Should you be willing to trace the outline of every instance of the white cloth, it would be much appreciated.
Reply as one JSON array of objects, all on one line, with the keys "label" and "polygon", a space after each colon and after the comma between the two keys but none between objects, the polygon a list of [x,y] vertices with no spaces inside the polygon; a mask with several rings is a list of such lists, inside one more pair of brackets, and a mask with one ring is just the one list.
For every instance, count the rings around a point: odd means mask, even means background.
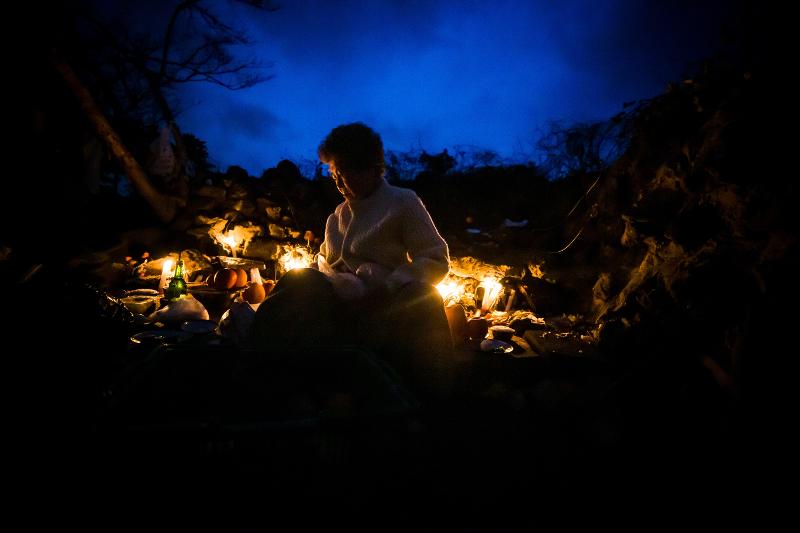
[{"label": "white cloth", "polygon": [[189,294],[169,303],[163,307],[153,312],[148,318],[151,322],[176,323],[189,320],[209,320],[209,314],[203,304]]},{"label": "white cloth", "polygon": [[327,219],[324,241],[321,246],[318,261],[319,270],[331,276],[335,287],[338,274],[356,274],[366,287],[383,285],[392,290],[414,280],[434,285],[440,282],[449,270],[449,255],[448,246],[437,230],[427,210],[417,195],[411,190],[393,186],[381,178],[381,182],[375,191],[366,198],[343,201]]}]

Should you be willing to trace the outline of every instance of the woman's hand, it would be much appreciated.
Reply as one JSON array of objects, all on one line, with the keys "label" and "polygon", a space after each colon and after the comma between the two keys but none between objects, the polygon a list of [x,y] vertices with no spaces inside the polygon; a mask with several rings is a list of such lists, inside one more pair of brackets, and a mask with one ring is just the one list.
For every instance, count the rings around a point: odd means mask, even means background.
[{"label": "woman's hand", "polygon": [[387,279],[390,273],[390,270],[376,263],[363,263],[356,271],[356,275],[363,280],[370,290],[385,288]]},{"label": "woman's hand", "polygon": [[337,295],[344,300],[360,300],[367,294],[368,290],[366,283],[356,275],[348,273],[333,273],[329,278]]}]

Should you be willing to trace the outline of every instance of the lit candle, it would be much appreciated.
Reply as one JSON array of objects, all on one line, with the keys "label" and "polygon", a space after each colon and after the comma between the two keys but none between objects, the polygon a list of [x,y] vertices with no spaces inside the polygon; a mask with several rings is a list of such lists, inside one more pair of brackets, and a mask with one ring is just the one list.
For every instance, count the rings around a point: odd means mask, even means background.
[{"label": "lit candle", "polygon": [[449,304],[459,300],[463,291],[461,287],[454,281],[446,282],[444,281],[435,286],[445,302]]},{"label": "lit candle", "polygon": [[313,262],[313,256],[302,246],[291,249],[290,248],[280,257],[278,261],[281,268],[284,273],[297,268],[308,268]]},{"label": "lit candle", "polygon": [[170,258],[166,258],[164,262],[160,279],[159,284],[159,294],[163,295],[165,290],[168,285],[173,273],[174,262]]},{"label": "lit candle", "polygon": [[222,238],[223,242],[227,245],[231,252],[232,257],[236,258],[236,253],[237,243],[235,238],[231,231],[230,233]]},{"label": "lit candle", "polygon": [[502,285],[493,278],[485,278],[480,285],[484,287],[484,296],[481,305],[481,310],[484,312],[490,311],[495,305],[501,289],[502,289]]}]

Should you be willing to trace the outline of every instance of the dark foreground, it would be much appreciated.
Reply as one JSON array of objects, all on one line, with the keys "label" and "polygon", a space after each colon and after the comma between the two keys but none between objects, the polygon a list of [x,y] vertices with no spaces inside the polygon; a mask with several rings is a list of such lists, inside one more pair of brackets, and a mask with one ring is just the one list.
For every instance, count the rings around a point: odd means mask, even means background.
[{"label": "dark foreground", "polygon": [[422,398],[380,361],[380,355],[345,347],[268,354],[237,349],[224,343],[190,342],[150,352],[149,347],[131,348],[123,329],[112,322],[85,324],[85,318],[64,314],[52,319],[13,322],[5,345],[13,413],[11,458],[15,496],[32,509],[24,512],[32,522],[80,523],[92,529],[188,529],[255,530],[287,523],[297,528],[343,524],[351,528],[388,529],[443,527],[449,530],[494,530],[514,525],[531,525],[563,508],[571,518],[601,502],[606,514],[656,508],[671,513],[718,513],[723,518],[749,510],[774,487],[768,481],[782,472],[775,421],[723,394],[702,367],[677,368],[654,361],[623,367],[599,355],[561,354],[521,359],[461,349],[452,360],[453,389],[442,397]]}]

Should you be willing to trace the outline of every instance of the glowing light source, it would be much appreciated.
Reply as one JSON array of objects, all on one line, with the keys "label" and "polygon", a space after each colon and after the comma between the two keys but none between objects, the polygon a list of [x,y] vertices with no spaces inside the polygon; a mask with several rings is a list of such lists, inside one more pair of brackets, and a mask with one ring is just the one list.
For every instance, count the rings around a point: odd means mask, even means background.
[{"label": "glowing light source", "polygon": [[233,233],[231,231],[226,235],[221,235],[218,240],[230,251],[233,257],[236,257],[236,250],[239,245],[239,241]]},{"label": "glowing light source", "polygon": [[484,279],[479,286],[484,288],[484,296],[481,305],[481,310],[484,312],[491,310],[496,305],[502,286],[495,278],[485,278]]},{"label": "glowing light source", "polygon": [[436,287],[446,304],[447,303],[453,301],[458,301],[465,292],[463,285],[451,280],[439,283]]},{"label": "glowing light source", "polygon": [[289,248],[278,260],[281,270],[285,273],[296,268],[307,268],[311,266],[313,262],[313,254],[306,248],[302,246],[291,248]]},{"label": "glowing light source", "polygon": [[217,221],[210,225],[208,233],[212,238],[234,257],[237,257],[237,252],[245,253],[248,244],[260,231],[257,226],[246,227],[237,225],[227,231],[223,231],[227,224],[227,221],[223,219],[217,219]]},{"label": "glowing light source", "polygon": [[170,281],[173,274],[174,261],[170,258],[166,258],[163,263],[161,275],[159,283],[159,293],[163,294]]}]

